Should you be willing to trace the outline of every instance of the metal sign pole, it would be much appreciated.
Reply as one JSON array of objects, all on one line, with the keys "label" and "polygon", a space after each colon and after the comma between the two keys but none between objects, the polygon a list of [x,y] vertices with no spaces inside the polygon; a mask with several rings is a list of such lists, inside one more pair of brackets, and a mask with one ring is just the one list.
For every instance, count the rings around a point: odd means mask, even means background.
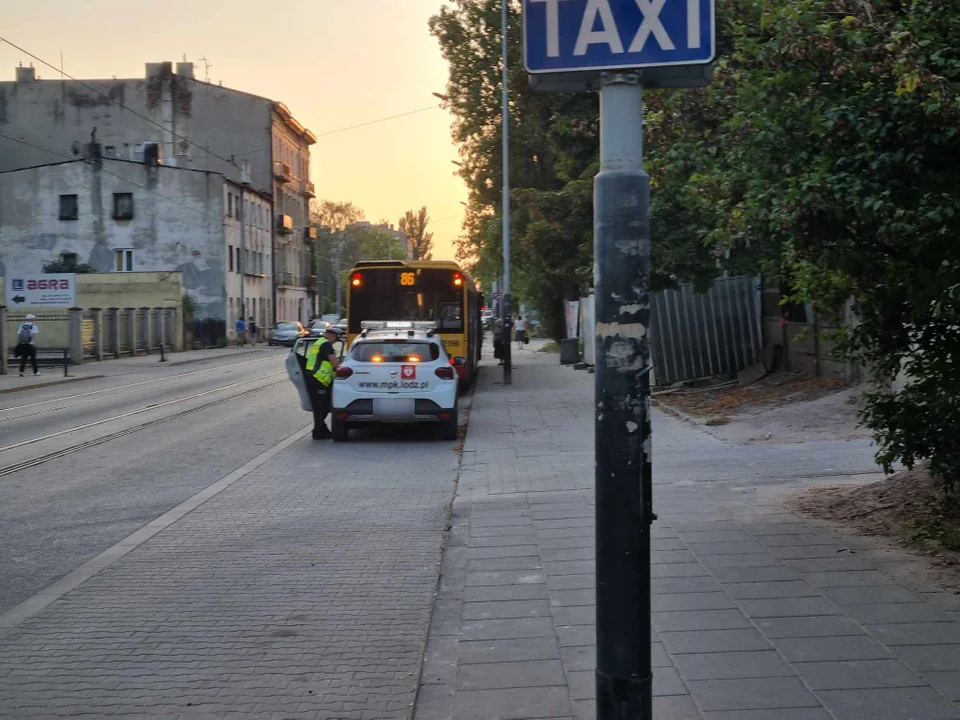
[{"label": "metal sign pole", "polygon": [[541,92],[575,92],[600,89],[601,168],[594,185],[595,327],[595,440],[597,660],[597,720],[652,720],[650,527],[653,522],[650,405],[650,290],[649,176],[643,171],[643,87],[668,88],[697,87],[709,84],[716,48],[715,0],[662,1],[620,0],[524,0],[524,61],[532,89]]},{"label": "metal sign pole", "polygon": [[594,183],[594,222],[596,353],[595,389],[596,475],[597,720],[652,720],[652,691],[650,612],[650,526],[653,520],[651,494],[650,357],[648,340],[650,264],[649,206],[649,177],[644,170],[642,140],[643,92],[636,73],[606,75],[600,80],[601,169]]}]

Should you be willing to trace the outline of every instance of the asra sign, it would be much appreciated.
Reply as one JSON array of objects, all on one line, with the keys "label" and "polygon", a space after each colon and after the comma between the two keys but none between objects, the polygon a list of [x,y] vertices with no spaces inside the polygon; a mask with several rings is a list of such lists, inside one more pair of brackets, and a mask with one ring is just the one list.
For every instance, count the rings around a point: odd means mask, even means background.
[{"label": "asra sign", "polygon": [[524,0],[524,56],[527,72],[537,74],[705,64],[713,60],[715,49],[714,0]]}]

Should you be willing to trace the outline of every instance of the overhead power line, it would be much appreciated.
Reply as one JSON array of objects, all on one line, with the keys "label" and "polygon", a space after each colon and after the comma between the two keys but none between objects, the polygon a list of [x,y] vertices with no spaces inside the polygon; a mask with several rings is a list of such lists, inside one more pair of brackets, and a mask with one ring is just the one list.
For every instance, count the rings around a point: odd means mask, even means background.
[{"label": "overhead power line", "polygon": [[[134,181],[122,176],[107,169],[101,165],[101,171],[136,187],[146,191],[164,200],[181,206],[208,218],[212,219],[225,226],[224,220],[176,199],[171,198]],[[71,161],[76,161],[77,158],[68,154],[32,143],[21,138],[16,138],[0,133],[0,138],[17,143],[58,156],[63,157]]]},{"label": "overhead power line", "polygon": [[[317,139],[369,126],[425,112],[431,110],[441,108],[441,105],[437,104],[415,110],[370,121],[322,133],[316,135]],[[260,149],[238,154],[237,157],[243,157],[262,152],[271,150],[272,148],[268,146]]]},{"label": "overhead power line", "polygon": [[[229,158],[224,157],[184,136],[178,134],[140,113],[127,106],[120,103],[105,93],[89,84],[66,73],[60,68],[0,35],[0,41],[5,43],[81,86],[117,105],[123,110],[128,112],[165,132],[170,132],[173,137],[201,150],[213,157],[223,162],[236,167],[235,157],[242,157],[272,150],[272,145],[251,151],[243,152]],[[316,135],[318,139],[336,134],[417,114],[442,107],[439,103],[426,107],[326,132]]]},{"label": "overhead power line", "polygon": [[75,82],[81,86],[117,105],[122,109],[138,117],[165,132],[170,132],[175,139],[180,140],[205,152],[221,161],[236,167],[236,162],[232,159],[225,158],[210,150],[178,134],[140,113],[125,105],[121,104],[95,87],[64,72],[59,68],[4,37],[0,36],[0,41],[4,42],[19,51]]}]

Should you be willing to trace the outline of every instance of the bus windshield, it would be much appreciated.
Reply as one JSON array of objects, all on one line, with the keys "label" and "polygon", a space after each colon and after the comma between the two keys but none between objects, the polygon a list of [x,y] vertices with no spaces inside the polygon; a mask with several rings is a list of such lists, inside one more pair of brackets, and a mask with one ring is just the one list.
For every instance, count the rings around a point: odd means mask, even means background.
[{"label": "bus windshield", "polygon": [[362,321],[398,320],[411,321],[435,321],[439,332],[460,333],[464,332],[463,289],[453,284],[453,272],[446,270],[423,269],[412,271],[408,269],[388,268],[368,269],[364,268],[354,274],[360,276],[359,286],[351,280],[348,286],[350,294],[349,315],[349,333],[360,333]]}]

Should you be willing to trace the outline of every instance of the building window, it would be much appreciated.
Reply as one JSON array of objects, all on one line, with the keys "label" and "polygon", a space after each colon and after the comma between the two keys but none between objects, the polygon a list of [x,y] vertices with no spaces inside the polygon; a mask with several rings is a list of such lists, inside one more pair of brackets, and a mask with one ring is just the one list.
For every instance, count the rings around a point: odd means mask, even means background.
[{"label": "building window", "polygon": [[228,192],[228,203],[227,216],[232,218],[233,214],[233,194]]},{"label": "building window", "polygon": [[134,199],[132,193],[113,193],[113,218],[119,220],[128,220],[134,218]]},{"label": "building window", "polygon": [[239,274],[242,272],[241,261],[241,252],[240,248],[236,248],[236,273]]},{"label": "building window", "polygon": [[133,259],[134,253],[133,249],[119,249],[115,251],[116,267],[116,272],[133,272]]},{"label": "building window", "polygon": [[234,262],[233,247],[232,245],[228,245],[229,269],[232,272],[234,269]]},{"label": "building window", "polygon": [[59,197],[59,220],[74,220],[78,219],[78,196],[75,194],[61,194]]}]

